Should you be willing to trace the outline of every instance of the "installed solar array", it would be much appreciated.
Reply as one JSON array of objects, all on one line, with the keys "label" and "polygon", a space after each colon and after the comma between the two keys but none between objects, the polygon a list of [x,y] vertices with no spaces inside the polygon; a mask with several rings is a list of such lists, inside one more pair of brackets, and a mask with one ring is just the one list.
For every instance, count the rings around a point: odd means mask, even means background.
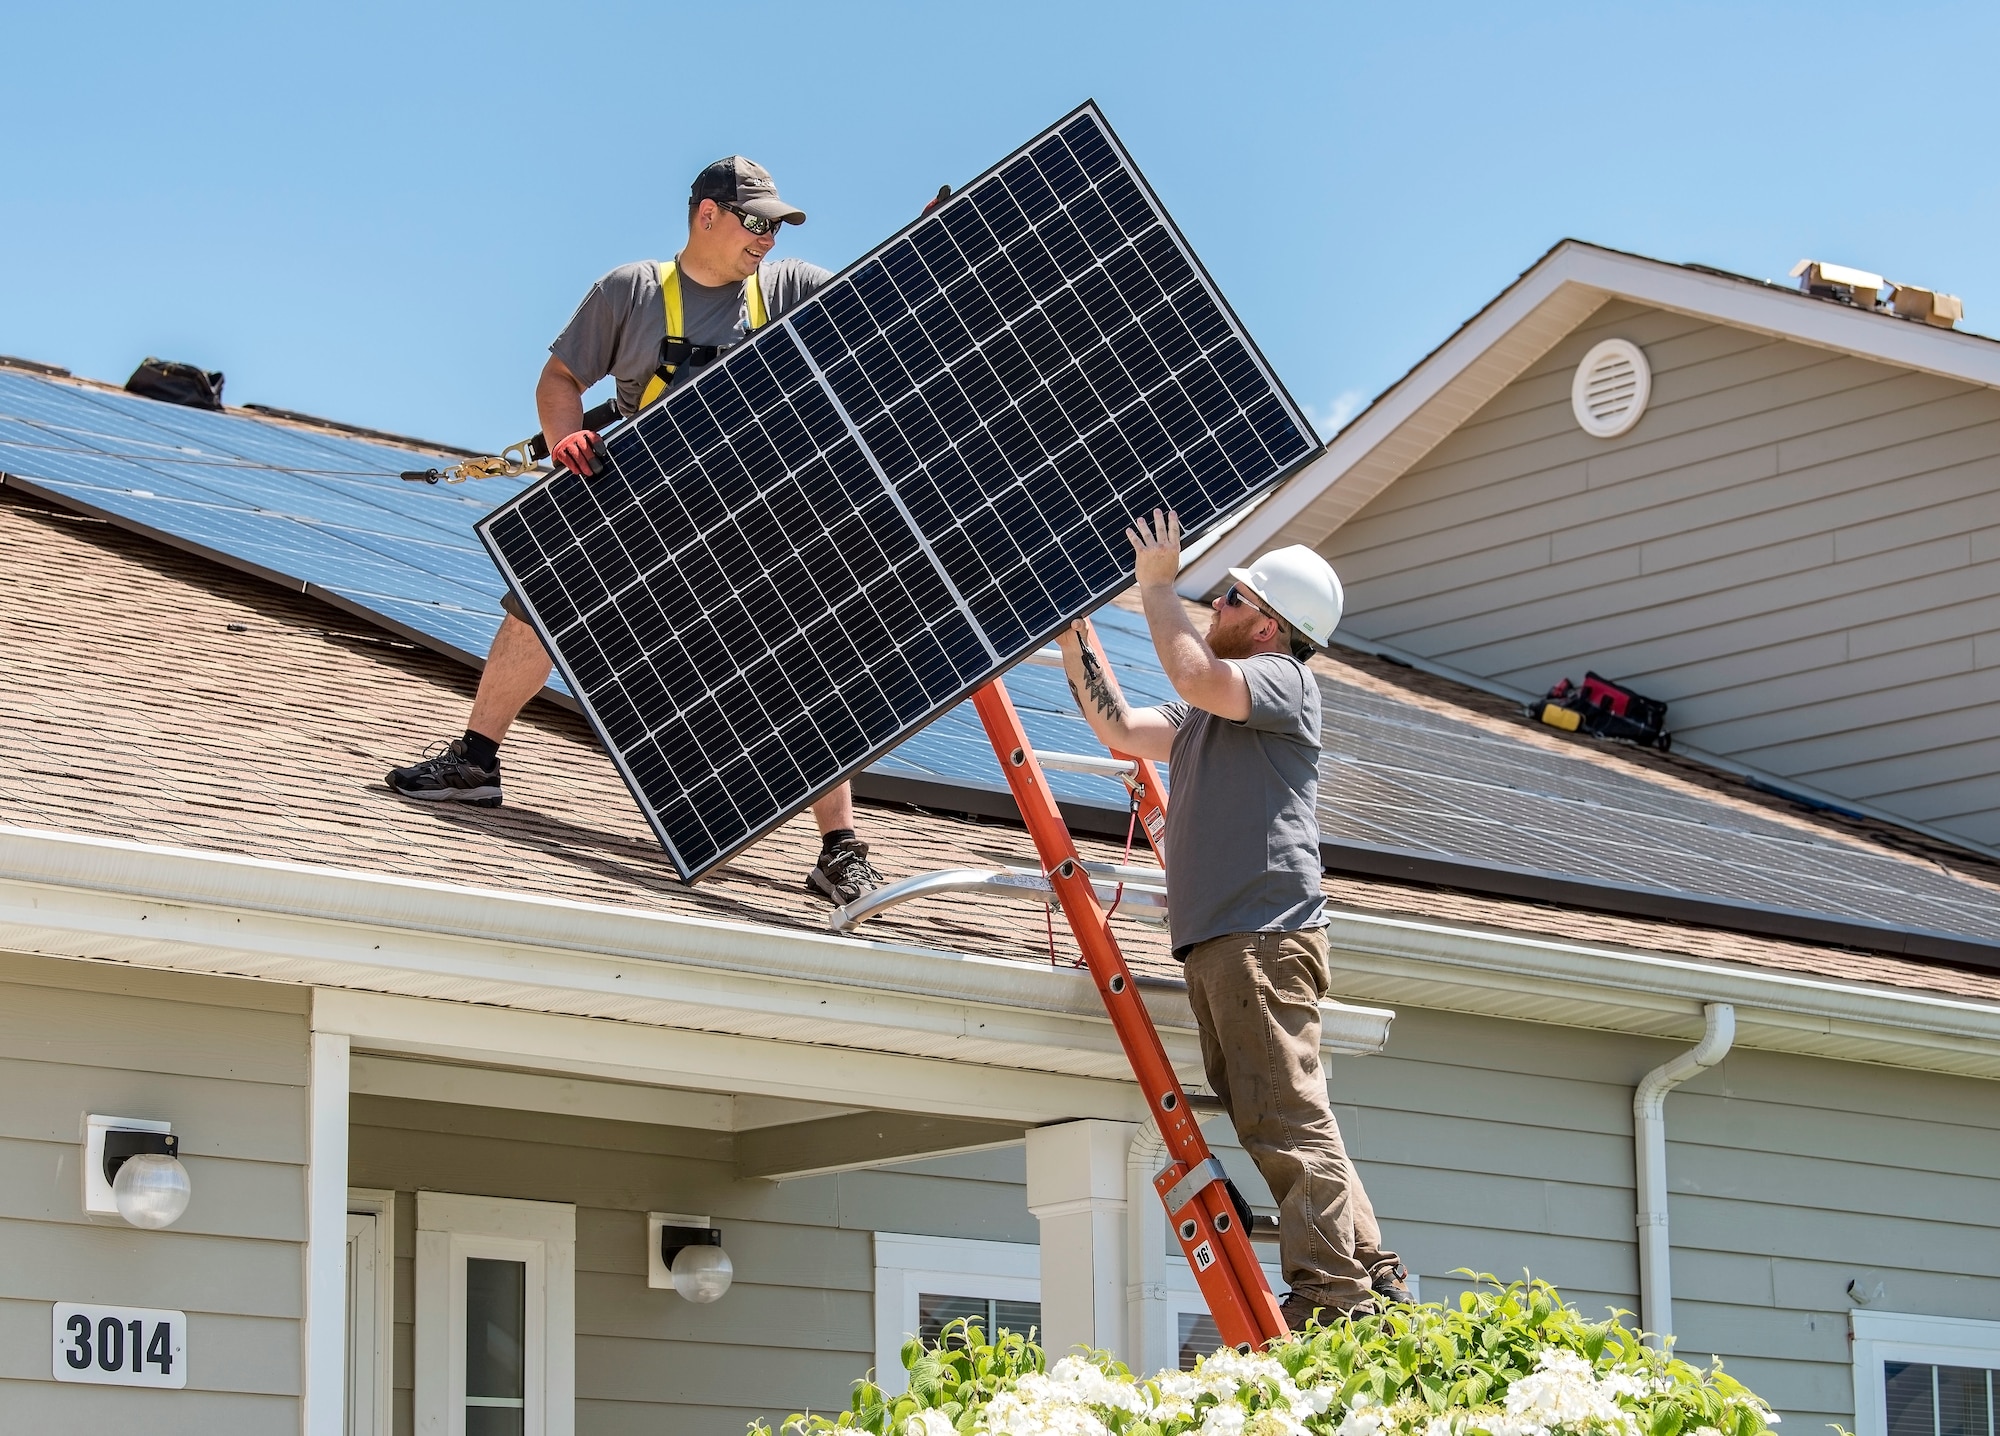
[{"label": "installed solar array", "polygon": [[[2000,943],[2000,907],[1992,890],[1873,844],[1755,811],[1590,756],[1582,739],[1574,755],[1321,674],[1325,718],[1319,817],[1327,845],[1453,861],[1475,889],[1477,864],[1604,884],[1627,891],[1721,900],[1759,909]],[[1000,778],[976,717],[959,709],[878,763],[879,770],[919,778],[977,775],[993,784]],[[1010,692],[1037,746],[1087,753],[1100,751],[1055,670],[1022,667],[1008,677]],[[1128,698],[1137,706],[1171,698],[1142,618],[1108,607],[1094,615],[1098,633]],[[1051,783],[1063,797],[1124,811],[1124,790],[1110,780],[1051,772]]]},{"label": "installed solar array", "polygon": [[562,471],[479,525],[677,867],[691,880],[761,835],[1130,581],[1132,554],[1123,532],[1133,514],[1171,507],[1196,536],[1318,448],[1308,423],[1275,383],[1094,107],[1086,105],[610,437],[608,471],[586,481]]},{"label": "installed solar array", "polygon": [[396,477],[417,462],[410,450],[235,414],[213,413],[0,369],[0,472],[16,485],[238,568],[320,596],[441,650],[473,662],[483,661],[499,624],[505,585],[472,534],[471,523],[525,487],[524,480],[495,480],[446,488],[415,486]]}]

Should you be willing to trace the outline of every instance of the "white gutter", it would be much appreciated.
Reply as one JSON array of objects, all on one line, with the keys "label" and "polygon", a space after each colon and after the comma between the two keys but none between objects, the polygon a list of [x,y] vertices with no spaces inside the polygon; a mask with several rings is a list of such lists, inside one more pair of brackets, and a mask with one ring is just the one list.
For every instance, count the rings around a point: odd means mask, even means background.
[{"label": "white gutter", "polygon": [[[541,1012],[1082,1076],[1130,1086],[1131,1073],[1094,986],[1084,973],[964,953],[758,925],[0,825],[0,949]],[[1192,1074],[1200,1069],[1193,1019],[1179,984],[1142,982],[1142,995],[1176,1066]],[[1329,1002],[1322,1006],[1323,1050],[1329,1055],[1382,1050],[1393,1013]]]},{"label": "white gutter", "polygon": [[1633,1106],[1635,1120],[1636,1214],[1640,1263],[1641,1324],[1659,1346],[1668,1346],[1673,1335],[1670,1243],[1664,1104],[1667,1094],[1680,1084],[1719,1063],[1729,1052],[1735,1033],[1735,1009],[1727,1003],[1704,1004],[1704,1033],[1698,1045],[1647,1073],[1636,1087]]},{"label": "white gutter", "polygon": [[1129,1144],[1126,1167],[1127,1304],[1126,1363],[1135,1372],[1154,1372],[1175,1366],[1177,1337],[1168,1300],[1167,1253],[1167,1215],[1151,1178],[1165,1163],[1166,1147],[1155,1121],[1140,1122]]}]

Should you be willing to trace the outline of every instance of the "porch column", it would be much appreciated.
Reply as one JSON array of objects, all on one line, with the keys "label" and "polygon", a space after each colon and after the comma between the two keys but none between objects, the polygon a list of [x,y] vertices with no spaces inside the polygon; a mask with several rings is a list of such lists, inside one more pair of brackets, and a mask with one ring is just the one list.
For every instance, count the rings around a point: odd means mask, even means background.
[{"label": "porch column", "polygon": [[1123,1357],[1126,1345],[1126,1159],[1136,1124],[1102,1120],[1084,1120],[1031,1129],[1026,1138],[1027,1200],[1040,1225],[1042,1342],[1052,1361],[1079,1345],[1107,1349]]},{"label": "porch column", "polygon": [[309,1148],[307,1178],[307,1244],[305,1253],[304,1378],[301,1427],[305,1436],[345,1436],[346,1282],[350,1037],[316,1030],[311,1035],[309,1078]]}]

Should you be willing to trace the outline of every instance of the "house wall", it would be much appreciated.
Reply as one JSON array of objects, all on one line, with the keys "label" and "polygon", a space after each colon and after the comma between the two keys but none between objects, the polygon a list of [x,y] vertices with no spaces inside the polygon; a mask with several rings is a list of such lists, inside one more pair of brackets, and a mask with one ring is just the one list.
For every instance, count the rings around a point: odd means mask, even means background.
[{"label": "house wall", "polygon": [[[1670,727],[1682,742],[1988,844],[2000,844],[2000,393],[1615,300],[1600,309],[1322,544],[1347,585],[1349,631],[1533,693],[1591,668],[1671,702]],[[1586,350],[1608,336],[1637,342],[1653,367],[1652,402],[1635,429],[1612,441],[1584,434],[1570,411],[1570,378]]]},{"label": "house wall", "polygon": [[[1877,1308],[2000,1321],[2000,1084],[1741,1049],[1666,1099],[1677,1349],[1702,1363],[1719,1351],[1729,1370],[1777,1407],[1791,1436],[1822,1436],[1828,1421],[1854,1427],[1848,1346],[1849,1280],[1886,1287]],[[1401,1008],[1388,1056],[1338,1059],[1328,1067],[1336,1111],[1391,1244],[1422,1279],[1425,1300],[1451,1299],[1464,1284],[1455,1267],[1516,1278],[1525,1270],[1552,1281],[1587,1314],[1638,1306],[1631,1101],[1638,1078],[1688,1045],[1631,1036]]]},{"label": "house wall", "polygon": [[[786,1182],[737,1181],[728,1133],[361,1095],[351,1109],[350,1181],[353,1185],[397,1190],[394,1431],[405,1436],[412,1430],[415,1191],[431,1190],[572,1203],[577,1207],[577,1430],[580,1436],[616,1436],[663,1431],[739,1436],[753,1417],[777,1424],[794,1411],[844,1409],[854,1380],[874,1365],[872,1232],[879,1230],[1034,1244],[1039,1234],[1025,1203],[1023,1156],[1016,1148]],[[645,1212],[708,1215],[720,1226],[735,1269],[734,1285],[720,1302],[701,1307],[646,1284]]]},{"label": "house wall", "polygon": [[[0,953],[0,1429],[25,1432],[143,1430],[163,1436],[230,1436],[298,1431],[307,1114],[307,995],[296,989]],[[188,1315],[188,1384],[183,1391],[56,1383],[52,1376],[51,1304],[58,1300],[175,1309]],[[90,1113],[172,1121],[194,1192],[186,1214],[168,1230],[148,1231],[83,1212],[80,1167],[85,1117]]]}]

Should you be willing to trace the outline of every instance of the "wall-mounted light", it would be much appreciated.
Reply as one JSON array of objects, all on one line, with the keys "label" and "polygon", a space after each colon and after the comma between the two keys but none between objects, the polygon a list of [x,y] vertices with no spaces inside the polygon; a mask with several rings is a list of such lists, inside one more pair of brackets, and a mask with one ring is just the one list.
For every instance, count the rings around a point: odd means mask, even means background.
[{"label": "wall-mounted light", "polygon": [[684,1299],[698,1303],[714,1302],[726,1293],[733,1282],[733,1263],[722,1247],[720,1231],[708,1217],[663,1213],[648,1213],[648,1287],[675,1289]]},{"label": "wall-mounted light", "polygon": [[178,1158],[178,1138],[172,1133],[170,1122],[91,1115],[87,1118],[83,1165],[85,1210],[91,1214],[117,1215],[136,1227],[155,1229],[169,1226],[184,1214],[192,1194],[188,1173]]}]

